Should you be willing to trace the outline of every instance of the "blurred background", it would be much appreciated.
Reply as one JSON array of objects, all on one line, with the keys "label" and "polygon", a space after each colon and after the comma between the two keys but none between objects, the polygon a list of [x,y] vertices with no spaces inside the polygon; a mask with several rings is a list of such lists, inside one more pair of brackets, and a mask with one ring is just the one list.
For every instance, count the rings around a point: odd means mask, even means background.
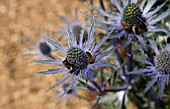
[{"label": "blurred background", "polygon": [[[46,34],[46,30],[48,29],[50,33],[59,31],[58,25],[66,24],[56,15],[61,15],[73,20],[74,18],[75,7],[78,9],[79,18],[84,19],[84,15],[80,15],[80,11],[86,12],[90,11],[84,3],[80,1],[76,0],[34,0],[36,1],[30,0],[1,0],[0,3],[0,55],[1,59],[0,64],[0,81],[1,85],[0,92],[0,109],[61,109],[66,109],[64,108],[73,109],[87,109],[91,107],[91,104],[83,100],[76,98],[71,99],[72,104],[66,107],[64,99],[60,104],[59,102],[59,98],[50,97],[55,94],[55,91],[53,90],[47,92],[45,91],[64,75],[63,74],[53,75],[39,75],[35,73],[37,72],[45,70],[49,68],[55,68],[55,66],[47,65],[43,65],[32,62],[33,59],[36,59],[33,57],[25,57],[21,54],[23,54],[26,47],[30,47],[31,45],[21,40],[21,35],[37,42],[39,42],[38,29],[40,28],[43,34]],[[55,38],[60,37],[56,35]]]}]

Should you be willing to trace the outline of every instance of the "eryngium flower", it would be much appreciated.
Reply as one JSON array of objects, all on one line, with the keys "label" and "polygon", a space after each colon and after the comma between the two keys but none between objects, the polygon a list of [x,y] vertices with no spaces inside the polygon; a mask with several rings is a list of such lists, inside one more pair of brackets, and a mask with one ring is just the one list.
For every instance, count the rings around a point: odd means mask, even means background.
[{"label": "eryngium flower", "polygon": [[[25,37],[22,37],[23,40],[29,43],[34,46],[34,48],[28,47],[28,50],[32,52],[28,54],[24,54],[24,55],[29,56],[39,56],[41,58],[52,58],[53,60],[54,56],[53,58],[52,53],[55,49],[55,47],[47,41],[42,38],[43,35],[42,35],[40,31],[39,30],[39,34],[40,42],[37,43],[32,40],[29,39]],[[49,36],[47,33],[47,38]]]},{"label": "eryngium flower", "polygon": [[[69,77],[73,74],[73,78],[71,82],[66,91],[67,93],[76,82],[79,76],[82,75],[82,78],[86,80],[86,81],[89,80],[92,82],[94,82],[94,75],[92,71],[92,68],[95,67],[112,67],[116,65],[101,60],[105,57],[115,49],[111,49],[107,51],[103,51],[102,53],[99,53],[99,48],[100,48],[111,33],[111,32],[107,35],[97,44],[94,43],[94,38],[93,40],[94,32],[94,26],[95,26],[94,22],[93,22],[89,30],[88,39],[83,44],[84,29],[81,31],[79,43],[77,43],[77,41],[73,35],[72,31],[69,28],[68,31],[68,39],[69,37],[68,44],[68,49],[65,48],[60,42],[56,42],[53,40],[49,38],[44,37],[46,40],[56,47],[56,49],[60,50],[64,53],[65,57],[60,60],[36,60],[36,62],[47,64],[51,64],[58,65],[62,68],[52,69],[45,71],[39,72],[39,74],[53,74],[65,71],[67,71],[67,74],[64,75],[64,77],[50,88],[47,90],[49,90],[57,86],[67,79]],[[57,55],[60,57],[62,56]]]},{"label": "eryngium flower", "polygon": [[[153,62],[148,60],[144,60],[144,59],[138,57],[134,57],[136,60],[147,65],[147,67],[142,69],[139,69],[135,71],[130,72],[129,74],[135,74],[145,76],[151,76],[152,78],[151,82],[149,82],[144,90],[144,92],[147,92],[157,81],[158,85],[159,91],[158,95],[161,100],[162,95],[164,91],[165,85],[165,81],[169,82],[170,70],[170,45],[168,44],[167,43],[167,47],[163,49],[159,50],[154,40],[149,40],[151,47],[156,55],[154,57]],[[149,59],[152,60],[152,58]]]},{"label": "eryngium flower", "polygon": [[[98,26],[106,30],[112,30],[110,29],[114,28],[114,34],[109,38],[113,38],[117,37],[119,38],[123,36],[127,36],[131,41],[131,37],[137,37],[140,41],[141,39],[142,38],[138,36],[146,32],[164,32],[168,34],[170,34],[170,33],[168,30],[161,28],[157,28],[159,27],[155,26],[156,23],[170,15],[170,9],[168,9],[160,14],[158,13],[165,4],[166,4],[167,0],[162,4],[156,8],[154,9],[152,8],[154,4],[155,4],[157,0],[143,0],[142,3],[138,3],[137,0],[132,0],[130,1],[132,2],[128,3],[129,0],[119,0],[121,1],[116,0],[112,0],[113,4],[116,6],[117,10],[109,12],[109,13],[104,11],[103,9],[87,4],[91,9],[95,10],[101,14],[102,15],[111,19],[111,21],[106,21],[96,17],[95,20],[99,23],[101,23],[107,25],[106,27],[104,26]],[[91,18],[92,18],[92,16],[88,14],[85,13],[85,15]]]},{"label": "eryngium flower", "polygon": [[[75,17],[74,22],[71,21],[67,18],[63,16],[60,16],[62,20],[63,19],[65,21],[72,31],[74,36],[76,37],[77,42],[80,40],[79,37],[80,39],[79,34],[80,34],[82,29],[84,28],[87,23],[88,20],[86,18],[83,24],[82,25],[80,21],[79,21],[77,9],[75,9],[75,14],[74,19]],[[60,30],[59,33],[63,36],[67,36],[67,27],[59,26]],[[87,41],[88,34],[86,30],[84,32],[83,42],[86,41]]]}]

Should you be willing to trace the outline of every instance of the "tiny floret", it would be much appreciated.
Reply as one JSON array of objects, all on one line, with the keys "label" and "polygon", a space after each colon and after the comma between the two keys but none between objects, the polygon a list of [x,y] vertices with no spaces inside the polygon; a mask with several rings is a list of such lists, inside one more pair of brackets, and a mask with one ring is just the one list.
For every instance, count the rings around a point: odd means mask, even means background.
[{"label": "tiny floret", "polygon": [[157,55],[156,55],[154,59],[155,65],[156,70],[161,74],[169,74],[170,72],[170,51],[168,50],[164,50],[162,51]]},{"label": "tiny floret", "polygon": [[83,70],[81,69],[87,68],[88,63],[88,59],[85,52],[79,48],[75,47],[71,48],[68,50],[67,56],[65,60],[70,64],[73,69],[78,69]]}]

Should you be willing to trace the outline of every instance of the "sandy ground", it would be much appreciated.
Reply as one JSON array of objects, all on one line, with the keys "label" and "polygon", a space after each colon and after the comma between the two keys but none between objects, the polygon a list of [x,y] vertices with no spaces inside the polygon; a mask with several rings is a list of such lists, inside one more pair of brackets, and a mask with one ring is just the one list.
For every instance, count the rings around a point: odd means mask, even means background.
[{"label": "sandy ground", "polygon": [[[1,85],[0,92],[1,93],[0,98],[0,109],[59,109],[63,109],[67,108],[74,109],[89,109],[89,104],[83,100],[77,99],[71,99],[74,105],[67,107],[65,106],[65,102],[60,104],[56,106],[58,102],[58,98],[49,98],[56,92],[52,91],[45,92],[48,88],[54,84],[64,74],[54,75],[44,75],[46,76],[36,74],[36,72],[49,69],[47,68],[54,68],[55,66],[42,65],[32,62],[31,61],[35,58],[29,57],[23,57],[24,49],[25,48],[30,45],[21,40],[20,36],[24,36],[31,39],[35,41],[39,41],[38,34],[38,28],[41,28],[45,35],[47,28],[51,32],[58,31],[58,24],[62,25],[63,21],[55,16],[62,15],[67,17],[73,20],[74,16],[74,10],[76,7],[80,11],[90,11],[85,4],[77,0],[33,0],[1,0],[0,3],[0,55],[1,59],[0,64],[0,81]],[[84,15],[80,15],[80,18],[83,19]]]}]

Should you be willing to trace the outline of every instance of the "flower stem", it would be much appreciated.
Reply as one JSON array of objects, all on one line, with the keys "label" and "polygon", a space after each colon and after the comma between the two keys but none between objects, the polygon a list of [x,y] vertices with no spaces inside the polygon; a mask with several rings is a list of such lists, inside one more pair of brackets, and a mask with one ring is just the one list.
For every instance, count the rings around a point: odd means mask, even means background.
[{"label": "flower stem", "polygon": [[129,56],[128,57],[127,62],[127,66],[128,72],[132,71],[132,57],[131,56],[132,52],[132,48],[130,43],[127,48],[127,53],[131,55]]},{"label": "flower stem", "polygon": [[[122,57],[121,58],[120,54],[116,48],[115,50],[115,54],[116,52],[117,59],[120,65],[123,65],[122,68],[122,72],[125,79],[128,85],[129,87],[130,85],[130,80],[127,74],[126,75],[125,66],[123,64],[124,63]],[[103,0],[99,0],[101,8],[105,11],[105,7],[103,3]],[[112,42],[113,47],[117,47],[117,44],[115,40],[114,39],[113,37]],[[108,20],[106,16],[105,17],[106,22]]]}]

